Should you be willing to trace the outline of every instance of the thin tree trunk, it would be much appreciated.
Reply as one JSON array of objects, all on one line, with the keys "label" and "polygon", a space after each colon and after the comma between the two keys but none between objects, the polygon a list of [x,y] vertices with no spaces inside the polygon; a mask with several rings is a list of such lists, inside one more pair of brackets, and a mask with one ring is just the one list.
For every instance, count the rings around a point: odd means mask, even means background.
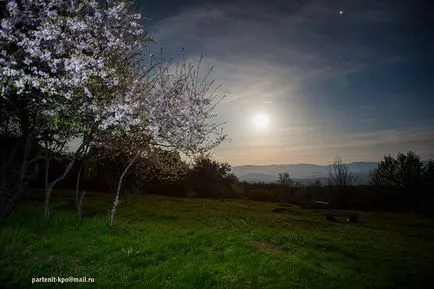
[{"label": "thin tree trunk", "polygon": [[81,164],[80,167],[77,177],[76,182],[76,208],[78,211],[79,205],[79,187],[81,175],[83,164]]},{"label": "thin tree trunk", "polygon": [[83,192],[81,193],[78,205],[78,214],[79,222],[83,221],[82,220],[82,209],[83,201],[86,193],[85,191],[81,191]]},{"label": "thin tree trunk", "polygon": [[17,146],[13,146],[12,150],[9,154],[8,160],[4,163],[2,163],[1,168],[1,172],[2,176],[1,181],[2,179],[2,185],[6,186],[7,181],[6,179],[7,169],[10,168],[10,167],[13,162],[13,158],[14,160],[17,150]]},{"label": "thin tree trunk", "polygon": [[19,175],[15,177],[17,177],[15,186],[8,189],[7,185],[5,184],[3,189],[5,198],[6,199],[2,200],[3,203],[1,207],[1,216],[5,217],[9,216],[17,202],[20,196],[20,195],[24,188],[25,184],[24,185],[25,174],[27,169],[28,163],[28,158],[30,151],[31,141],[28,136],[25,141],[24,149],[20,167]]},{"label": "thin tree trunk", "polygon": [[[21,163],[18,179],[15,186],[12,188],[6,203],[6,208],[5,212],[7,216],[11,213],[13,208],[16,204],[25,186],[25,178],[26,172],[28,165],[28,160],[30,152],[31,146],[31,140],[30,135],[28,129],[29,128],[28,121],[28,116],[25,111],[21,111],[21,119],[20,123],[22,134],[25,139],[22,158]],[[8,192],[5,193],[8,194]]]},{"label": "thin tree trunk", "polygon": [[15,174],[12,173],[12,184],[14,185],[9,188],[6,183],[3,189],[4,196],[4,200],[0,200],[1,215],[5,217],[10,215],[20,196],[20,195],[24,188],[25,184],[25,176],[28,165],[28,159],[30,152],[31,145],[31,141],[29,129],[29,118],[27,113],[23,107],[19,112],[19,117],[20,127],[24,144],[20,167],[19,171]]},{"label": "thin tree trunk", "polygon": [[53,189],[56,184],[64,179],[68,174],[71,170],[77,158],[78,154],[82,151],[84,146],[84,142],[83,142],[78,149],[77,149],[73,159],[70,162],[61,176],[60,176],[52,182],[49,185],[46,191],[44,206],[44,215],[47,219],[50,217],[50,213],[49,206],[51,194]]},{"label": "thin tree trunk", "polygon": [[137,159],[139,156],[137,153],[136,156],[132,159],[128,165],[124,170],[119,179],[117,189],[116,195],[112,210],[111,211],[110,225],[112,226],[113,225],[116,212],[116,209],[119,203],[119,197],[123,179],[125,175],[129,169]]},{"label": "thin tree trunk", "polygon": [[71,160],[71,161],[66,168],[63,174],[56,179],[52,182],[49,185],[46,191],[44,206],[44,216],[48,219],[50,216],[49,204],[52,191],[55,185],[59,182],[65,178],[72,168],[75,162],[75,158]]},{"label": "thin tree trunk", "polygon": [[14,145],[11,151],[9,154],[7,162],[2,160],[7,158],[2,157],[8,153],[2,153],[1,173],[0,194],[0,214],[5,217],[10,214],[7,211],[7,205],[9,201],[10,195],[10,181],[8,177],[7,178],[8,173],[11,168],[11,165],[13,165],[13,161],[15,157],[17,150],[17,146]]},{"label": "thin tree trunk", "polygon": [[25,146],[22,160],[20,173],[19,180],[19,184],[22,188],[24,186],[23,182],[24,180],[28,162],[28,156],[30,151],[30,147],[31,143],[30,138],[26,138]]},{"label": "thin tree trunk", "polygon": [[49,171],[50,161],[47,153],[46,157],[46,161],[45,174],[45,189],[47,192],[49,182],[48,178],[49,174]]}]

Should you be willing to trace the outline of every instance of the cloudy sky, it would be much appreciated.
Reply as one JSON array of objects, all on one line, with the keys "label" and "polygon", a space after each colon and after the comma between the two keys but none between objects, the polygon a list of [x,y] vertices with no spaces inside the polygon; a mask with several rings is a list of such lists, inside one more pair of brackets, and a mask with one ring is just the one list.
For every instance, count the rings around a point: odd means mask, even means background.
[{"label": "cloudy sky", "polygon": [[[331,1],[319,0],[237,1],[209,0],[169,1],[153,1],[137,2],[136,7],[152,18],[146,27],[156,42],[152,49],[162,47],[165,55],[175,59],[180,57],[182,47],[190,60],[204,56],[204,68],[213,66],[215,70],[210,76],[223,86],[218,92],[227,96],[218,107],[219,120],[227,122],[225,129],[231,140],[215,150],[215,158],[233,165],[254,164],[312,163],[319,164],[331,163],[337,154],[347,161],[378,161],[386,154],[413,150],[423,158],[434,157],[434,29],[434,13],[429,0],[389,1],[375,0]],[[256,123],[259,114],[268,119],[268,124],[264,127]]]}]

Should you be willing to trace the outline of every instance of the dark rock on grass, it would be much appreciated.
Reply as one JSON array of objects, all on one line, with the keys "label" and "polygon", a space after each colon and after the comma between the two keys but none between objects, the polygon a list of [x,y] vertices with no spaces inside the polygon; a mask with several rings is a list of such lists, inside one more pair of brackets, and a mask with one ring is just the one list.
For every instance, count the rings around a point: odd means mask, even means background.
[{"label": "dark rock on grass", "polygon": [[353,215],[349,215],[347,218],[347,222],[351,223],[356,222],[358,222],[358,215],[356,214],[351,214]]},{"label": "dark rock on grass", "polygon": [[274,207],[273,212],[279,213],[283,212],[287,210],[286,208],[275,208]]},{"label": "dark rock on grass", "polygon": [[329,211],[326,215],[326,220],[329,221],[337,221],[336,217],[345,217],[346,221],[349,223],[351,223],[358,222],[359,218],[358,219],[358,214],[348,212],[340,211]]}]

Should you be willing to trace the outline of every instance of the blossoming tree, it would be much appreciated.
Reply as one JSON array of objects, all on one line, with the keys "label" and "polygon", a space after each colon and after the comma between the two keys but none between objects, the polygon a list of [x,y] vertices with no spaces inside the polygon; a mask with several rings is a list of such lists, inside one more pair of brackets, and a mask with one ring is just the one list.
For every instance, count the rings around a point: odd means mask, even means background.
[{"label": "blossoming tree", "polygon": [[151,74],[147,72],[144,78],[131,78],[131,74],[124,74],[119,77],[120,87],[128,87],[129,89],[118,92],[119,101],[112,107],[106,107],[105,113],[111,112],[112,117],[106,117],[95,136],[95,141],[104,146],[115,155],[117,151],[131,156],[123,172],[119,178],[114,205],[111,214],[111,223],[113,223],[123,179],[131,166],[139,159],[145,157],[151,159],[164,171],[171,169],[176,171],[177,167],[166,168],[172,163],[158,161],[155,157],[161,155],[157,153],[162,149],[181,152],[188,156],[192,156],[203,153],[212,149],[222,142],[226,137],[219,128],[221,125],[210,121],[216,116],[212,113],[215,106],[222,98],[217,98],[216,89],[213,82],[207,82],[208,73],[203,76],[199,73],[200,61],[196,67],[184,60],[176,66],[157,59]]},{"label": "blossoming tree", "polygon": [[[214,116],[212,112],[217,99],[210,89],[213,84],[200,81],[198,70],[186,63],[176,67],[166,62],[152,63],[147,67],[142,64],[145,45],[151,40],[144,33],[139,14],[133,13],[125,1],[108,1],[103,7],[96,0],[23,0],[7,2],[6,16],[1,19],[0,40],[0,62],[1,136],[14,139],[22,148],[18,158],[12,146],[2,151],[2,176],[0,186],[2,215],[8,215],[25,185],[26,177],[32,164],[39,156],[31,159],[32,145],[57,142],[78,138],[82,141],[64,172],[47,187],[45,207],[45,215],[49,217],[49,198],[54,185],[68,174],[77,158],[85,154],[89,146],[97,144],[110,148],[113,153],[120,150],[128,150],[131,159],[124,172],[139,158],[157,148],[182,151],[191,154],[211,149],[220,143],[225,137],[217,130],[218,125],[209,122]],[[111,218],[112,222],[118,201],[123,174],[120,179]],[[215,133],[215,137],[208,138]]]}]

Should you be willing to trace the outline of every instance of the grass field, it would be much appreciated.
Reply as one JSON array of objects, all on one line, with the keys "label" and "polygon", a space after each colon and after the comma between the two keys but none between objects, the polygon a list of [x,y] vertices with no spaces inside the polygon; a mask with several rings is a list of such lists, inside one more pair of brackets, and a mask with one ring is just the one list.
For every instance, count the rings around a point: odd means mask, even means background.
[{"label": "grass field", "polygon": [[[413,215],[359,212],[360,223],[326,222],[323,210],[303,210],[294,206],[287,206],[286,212],[276,213],[271,210],[282,205],[240,200],[221,201],[213,200],[171,198],[159,196],[145,196],[121,205],[116,223],[112,229],[108,225],[107,213],[111,204],[111,198],[94,194],[88,196],[85,202],[85,218],[81,225],[77,222],[72,204],[73,198],[54,198],[51,220],[47,221],[42,218],[42,202],[33,200],[22,203],[17,211],[0,230],[0,287],[11,288],[252,288],[434,288],[434,221]],[[94,277],[94,283],[32,283],[32,278],[51,277]]]}]

